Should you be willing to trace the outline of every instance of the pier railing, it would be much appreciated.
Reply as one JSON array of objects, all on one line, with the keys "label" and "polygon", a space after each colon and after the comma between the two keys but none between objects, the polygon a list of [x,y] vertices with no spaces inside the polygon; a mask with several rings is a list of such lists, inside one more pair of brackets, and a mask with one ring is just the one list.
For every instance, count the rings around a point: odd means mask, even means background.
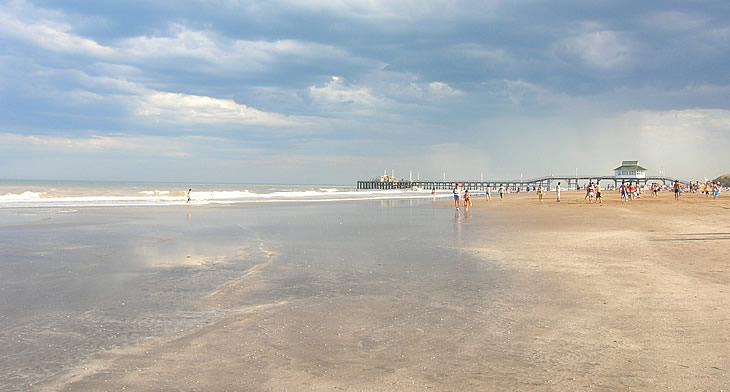
[{"label": "pier railing", "polygon": [[410,189],[414,188],[443,190],[448,189],[453,189],[458,182],[463,189],[474,190],[485,190],[488,186],[494,189],[501,187],[515,190],[519,188],[526,189],[527,187],[534,188],[541,186],[545,189],[551,189],[560,181],[562,189],[577,189],[580,184],[608,182],[613,183],[614,188],[623,183],[645,184],[654,183],[670,184],[677,180],[684,184],[689,182],[665,176],[658,177],[654,176],[638,179],[626,179],[613,176],[558,176],[552,175],[528,179],[510,180],[462,180],[444,181],[422,180],[403,180],[383,181],[379,179],[363,180],[357,180],[357,189],[378,189],[382,190],[393,189]]}]

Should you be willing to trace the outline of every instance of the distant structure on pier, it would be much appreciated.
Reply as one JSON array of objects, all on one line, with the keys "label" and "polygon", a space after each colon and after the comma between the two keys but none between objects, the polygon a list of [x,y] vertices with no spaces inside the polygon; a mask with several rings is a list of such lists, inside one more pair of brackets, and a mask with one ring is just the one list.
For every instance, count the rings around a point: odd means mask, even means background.
[{"label": "distant structure on pier", "polygon": [[615,178],[621,180],[633,180],[646,179],[646,173],[647,169],[639,165],[639,161],[628,161],[624,160],[620,166],[614,169]]},{"label": "distant structure on pier", "polygon": [[383,174],[385,175],[380,176],[380,182],[384,183],[387,182],[396,182],[396,178],[393,176]]}]

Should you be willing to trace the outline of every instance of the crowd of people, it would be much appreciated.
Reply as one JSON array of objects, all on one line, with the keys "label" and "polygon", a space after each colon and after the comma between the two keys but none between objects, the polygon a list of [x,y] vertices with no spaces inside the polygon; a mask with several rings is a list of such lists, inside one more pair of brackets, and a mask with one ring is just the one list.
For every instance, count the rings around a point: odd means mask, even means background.
[{"label": "crowd of people", "polygon": [[[652,198],[658,198],[661,191],[670,191],[678,201],[681,194],[687,192],[705,194],[709,199],[710,195],[715,199],[725,190],[721,184],[715,181],[697,182],[690,182],[688,186],[676,181],[670,185],[655,183],[650,184],[628,183],[623,183],[617,188],[622,202],[639,199],[647,192],[651,192]],[[464,189],[457,183],[453,190],[454,206],[458,210],[461,204],[466,208],[472,205],[471,196],[468,189]],[[586,193],[584,199],[589,204],[602,204],[602,193],[603,189],[599,183],[590,182],[585,188]],[[541,184],[536,186],[526,186],[526,192],[536,192],[539,201],[543,202],[546,189]],[[497,190],[500,200],[504,200],[506,194],[512,190],[501,184]],[[492,201],[492,185],[487,185],[484,191],[486,201]],[[561,184],[559,181],[555,188],[556,201],[561,202]],[[520,186],[515,189],[518,194],[523,190]],[[431,193],[436,197],[436,189],[434,188]]]},{"label": "crowd of people", "polygon": [[707,198],[711,195],[716,199],[723,190],[727,190],[727,188],[723,189],[723,186],[719,182],[713,181],[707,181],[704,183],[696,183],[690,182],[687,188],[688,191],[694,193],[698,193],[705,194]]}]

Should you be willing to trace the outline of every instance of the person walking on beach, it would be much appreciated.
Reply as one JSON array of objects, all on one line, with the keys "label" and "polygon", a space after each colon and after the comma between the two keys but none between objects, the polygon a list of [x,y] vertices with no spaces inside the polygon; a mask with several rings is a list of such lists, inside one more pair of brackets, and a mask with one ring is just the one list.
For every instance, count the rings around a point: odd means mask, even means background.
[{"label": "person walking on beach", "polygon": [[674,192],[674,196],[675,200],[679,200],[681,186],[678,180],[675,180],[673,187]]},{"label": "person walking on beach", "polygon": [[503,200],[504,198],[504,194],[505,190],[503,185],[500,185],[499,191],[500,200]]},{"label": "person walking on beach", "polygon": [[560,202],[561,200],[561,193],[560,195],[561,187],[561,182],[558,182],[555,189],[556,191],[556,198],[557,202]]},{"label": "person walking on beach", "polygon": [[485,195],[486,200],[489,201],[491,200],[491,186],[489,185],[487,185]]},{"label": "person walking on beach", "polygon": [[543,200],[544,194],[544,190],[542,185],[539,185],[537,190],[538,196],[539,201],[542,202]]},{"label": "person walking on beach", "polygon": [[434,186],[432,189],[432,193],[433,201],[435,201],[436,197],[436,189]]},{"label": "person walking on beach", "polygon": [[191,200],[191,193],[192,189],[190,187],[187,193],[187,199],[186,203],[189,203]]},{"label": "person walking on beach", "polygon": [[456,210],[460,209],[459,208],[459,200],[460,196],[459,192],[459,185],[457,182],[453,190],[453,194]]},{"label": "person walking on beach", "polygon": [[470,205],[471,205],[471,201],[470,196],[468,188],[464,193],[464,205],[467,210]]},{"label": "person walking on beach", "polygon": [[597,203],[602,204],[601,189],[600,185],[598,182],[595,186],[595,190],[596,194],[595,198]]},{"label": "person walking on beach", "polygon": [[587,191],[586,196],[584,199],[585,201],[585,198],[588,198],[588,202],[590,205],[593,201],[594,195],[594,186],[592,182],[590,182],[587,188]]}]

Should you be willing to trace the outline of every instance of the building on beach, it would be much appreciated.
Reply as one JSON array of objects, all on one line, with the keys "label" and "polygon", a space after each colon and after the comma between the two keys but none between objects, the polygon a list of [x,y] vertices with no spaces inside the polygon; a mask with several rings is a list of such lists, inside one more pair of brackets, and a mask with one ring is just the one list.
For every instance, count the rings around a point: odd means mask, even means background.
[{"label": "building on beach", "polygon": [[639,165],[639,161],[622,161],[622,165],[614,169],[615,177],[616,180],[621,180],[621,182],[638,182],[642,180],[646,181],[646,175],[647,169]]}]

